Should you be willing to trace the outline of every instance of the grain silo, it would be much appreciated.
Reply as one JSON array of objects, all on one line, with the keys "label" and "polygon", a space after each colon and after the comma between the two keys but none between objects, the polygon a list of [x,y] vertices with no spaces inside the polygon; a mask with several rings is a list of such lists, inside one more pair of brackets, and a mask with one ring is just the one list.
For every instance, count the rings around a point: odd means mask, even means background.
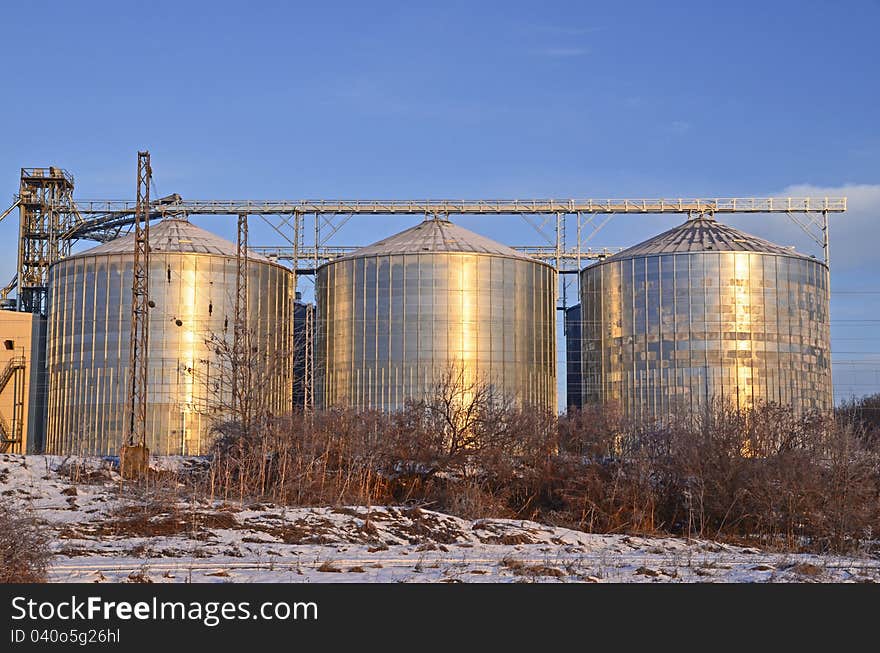
[{"label": "grain silo", "polygon": [[[215,420],[227,414],[230,403],[229,357],[222,354],[233,338],[237,273],[236,245],[197,227],[183,219],[167,219],[151,227],[150,292],[149,336],[146,444],[155,455],[203,453],[210,444],[210,429]],[[116,454],[123,441],[127,393],[133,261],[133,235],[128,235],[72,256],[52,266],[49,281],[49,325],[47,362],[49,385],[46,449],[48,453]],[[250,254],[248,266],[248,325],[253,364],[270,378],[262,378],[266,402],[273,411],[287,412],[291,405],[292,382],[289,356],[293,281],[291,271],[258,255]],[[212,337],[223,346],[207,344]]]},{"label": "grain silo", "polygon": [[701,410],[716,401],[743,408],[767,401],[792,407],[797,412],[832,407],[828,269],[822,262],[742,232],[704,216],[695,219],[584,269],[580,274],[583,325],[584,402],[616,402],[625,415],[637,419],[661,419],[672,414]]},{"label": "grain silo", "polygon": [[564,315],[564,330],[566,350],[566,409],[578,408],[582,407],[583,401],[582,344],[581,340],[582,322],[582,313],[580,304],[565,308]]},{"label": "grain silo", "polygon": [[552,267],[443,219],[429,219],[416,226],[320,267],[317,274],[316,403],[320,406],[344,405],[385,410],[401,409],[408,399],[422,399],[450,369],[464,374],[466,381],[492,384],[497,392],[522,404],[556,411],[555,320],[555,272]]},{"label": "grain silo", "polygon": [[292,364],[293,380],[293,394],[292,401],[294,410],[307,408],[310,404],[306,401],[313,396],[307,392],[307,385],[311,378],[312,366],[308,364],[313,351],[314,334],[313,329],[315,308],[314,304],[304,302],[301,298],[301,293],[297,292],[293,310],[293,347],[294,355]]}]

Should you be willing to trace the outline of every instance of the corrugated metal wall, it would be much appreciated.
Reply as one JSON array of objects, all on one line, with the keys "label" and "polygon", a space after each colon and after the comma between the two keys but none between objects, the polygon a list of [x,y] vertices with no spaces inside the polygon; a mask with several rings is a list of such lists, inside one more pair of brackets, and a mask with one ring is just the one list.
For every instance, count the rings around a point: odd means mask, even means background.
[{"label": "corrugated metal wall", "polygon": [[[121,443],[127,392],[132,276],[132,256],[125,254],[79,255],[54,265],[50,271],[50,298],[47,366],[49,382],[47,453],[116,454]],[[210,428],[230,404],[228,366],[206,342],[212,335],[232,341],[237,268],[235,258],[207,254],[154,252],[151,257],[150,296],[156,305],[150,312],[147,445],[154,454],[195,454],[204,452],[210,444]],[[292,274],[281,266],[253,260],[249,263],[249,327],[252,331],[253,364],[272,373],[265,389],[267,403],[278,412],[290,411],[292,386],[289,351],[291,346]]]},{"label": "corrugated metal wall", "polygon": [[320,406],[344,405],[389,410],[402,408],[408,398],[422,399],[451,367],[466,372],[468,379],[489,382],[501,393],[521,403],[556,411],[555,271],[543,263],[494,255],[457,252],[368,256],[344,259],[322,266],[316,279],[317,325],[316,403]]},{"label": "corrugated metal wall", "polygon": [[581,271],[581,304],[583,312],[583,358],[585,397],[587,402],[617,402],[626,415],[636,418],[659,418],[684,411],[700,410],[716,398],[744,408],[760,401],[790,405],[798,411],[832,408],[828,277],[825,265],[805,257],[753,252],[726,252],[722,251],[658,255],[608,260]]},{"label": "corrugated metal wall", "polygon": [[565,309],[564,330],[566,342],[566,409],[582,407],[584,402],[583,391],[582,348],[582,312],[580,304]]}]

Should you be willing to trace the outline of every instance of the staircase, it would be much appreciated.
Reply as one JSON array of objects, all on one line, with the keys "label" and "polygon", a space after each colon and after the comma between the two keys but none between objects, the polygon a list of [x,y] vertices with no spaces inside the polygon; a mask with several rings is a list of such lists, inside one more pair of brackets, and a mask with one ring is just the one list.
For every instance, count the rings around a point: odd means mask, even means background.
[{"label": "staircase", "polygon": [[0,396],[11,381],[18,377],[18,381],[15,385],[15,395],[13,401],[13,412],[11,429],[5,416],[0,412],[0,453],[7,453],[13,444],[21,443],[24,408],[24,392],[23,377],[26,366],[26,359],[22,356],[11,358],[0,373]]}]

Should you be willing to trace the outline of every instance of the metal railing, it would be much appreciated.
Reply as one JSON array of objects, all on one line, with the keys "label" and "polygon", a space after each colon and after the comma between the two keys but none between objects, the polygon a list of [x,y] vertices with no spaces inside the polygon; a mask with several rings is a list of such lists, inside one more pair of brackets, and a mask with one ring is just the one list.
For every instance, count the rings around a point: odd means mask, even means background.
[{"label": "metal railing", "polygon": [[[360,248],[356,246],[323,246],[316,248],[312,246],[303,246],[296,252],[292,246],[250,246],[250,251],[275,261],[295,261],[298,266],[305,263],[305,269],[311,270],[315,264],[322,264],[353,253]],[[559,262],[560,269],[572,269],[571,264],[587,260],[601,260],[623,250],[623,247],[585,248],[581,249],[573,248],[558,250],[551,246],[513,246],[514,249],[536,260],[552,264]]]},{"label": "metal railing", "polygon": [[[481,200],[451,199],[395,200],[184,200],[175,203],[154,204],[154,211],[159,214],[218,215],[246,214],[250,215],[317,214],[435,215],[486,214],[510,215],[520,214],[629,213],[778,213],[803,212],[844,212],[846,208],[846,197],[769,197],[765,198],[671,198],[637,199],[503,199]],[[77,212],[82,215],[118,216],[135,212],[135,202],[128,200],[81,200],[76,202]]]}]

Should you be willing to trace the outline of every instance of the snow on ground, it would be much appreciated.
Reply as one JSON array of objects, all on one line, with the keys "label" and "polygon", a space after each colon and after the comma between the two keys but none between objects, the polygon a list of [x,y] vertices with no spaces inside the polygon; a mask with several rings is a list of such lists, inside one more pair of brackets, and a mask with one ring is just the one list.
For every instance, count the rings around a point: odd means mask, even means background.
[{"label": "snow on ground", "polygon": [[52,581],[101,582],[880,582],[880,558],[783,554],[701,540],[592,534],[525,521],[498,519],[467,520],[427,510],[394,506],[293,508],[264,503],[190,499],[184,502],[171,474],[200,463],[194,459],[161,460],[154,467],[160,477],[148,491],[124,483],[109,462],[96,458],[86,459],[0,454],[0,499],[28,507],[52,533],[53,561],[49,575]]}]

